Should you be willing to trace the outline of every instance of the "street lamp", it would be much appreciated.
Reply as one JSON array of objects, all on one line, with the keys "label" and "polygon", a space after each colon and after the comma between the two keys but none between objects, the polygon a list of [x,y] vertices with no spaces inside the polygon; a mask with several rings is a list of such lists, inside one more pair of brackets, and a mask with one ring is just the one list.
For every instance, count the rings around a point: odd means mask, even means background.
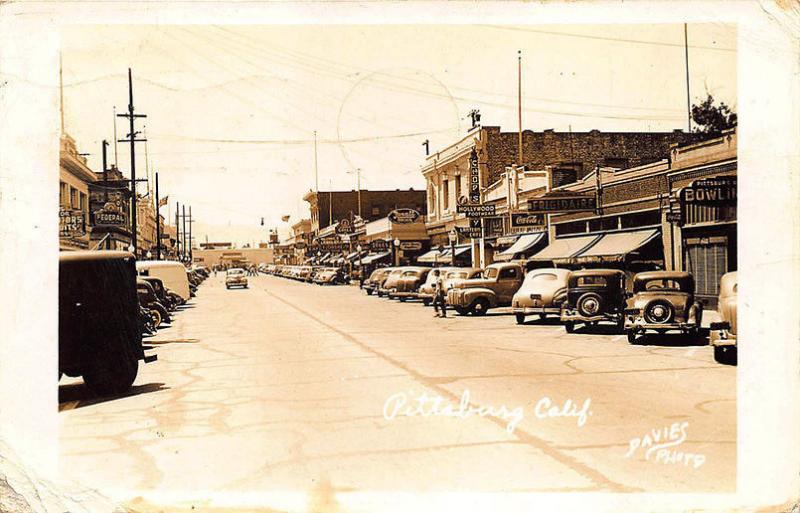
[{"label": "street lamp", "polygon": [[396,237],[393,241],[394,256],[393,261],[394,259],[394,264],[395,266],[399,266],[399,252],[400,240]]},{"label": "street lamp", "polygon": [[146,255],[148,260],[152,258],[152,254],[150,250],[148,250]]},{"label": "street lamp", "polygon": [[450,244],[451,252],[451,265],[455,266],[455,245],[457,238],[457,233],[454,227],[448,234]]}]

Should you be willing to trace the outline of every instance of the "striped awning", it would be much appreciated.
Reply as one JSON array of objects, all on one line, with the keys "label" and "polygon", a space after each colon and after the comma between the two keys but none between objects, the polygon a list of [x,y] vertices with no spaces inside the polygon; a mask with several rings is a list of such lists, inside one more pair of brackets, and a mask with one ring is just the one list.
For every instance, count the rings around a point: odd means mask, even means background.
[{"label": "striped awning", "polygon": [[517,254],[525,252],[541,241],[545,236],[545,232],[540,232],[538,233],[521,235],[513,245],[507,249],[499,253],[495,258],[498,260],[512,260]]}]

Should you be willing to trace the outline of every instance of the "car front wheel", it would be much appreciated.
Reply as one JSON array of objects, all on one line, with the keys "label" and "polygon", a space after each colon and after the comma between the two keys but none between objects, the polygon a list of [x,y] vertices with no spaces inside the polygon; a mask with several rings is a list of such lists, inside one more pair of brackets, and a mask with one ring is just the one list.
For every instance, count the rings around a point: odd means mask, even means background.
[{"label": "car front wheel", "polygon": [[637,334],[635,330],[628,330],[626,334],[627,334],[627,341],[628,339],[629,344],[636,344]]},{"label": "car front wheel", "polygon": [[574,331],[574,323],[569,321],[564,323],[565,329],[567,333],[573,333]]},{"label": "car front wheel", "polygon": [[526,316],[523,314],[519,313],[515,315],[517,324],[524,324]]},{"label": "car front wheel", "polygon": [[97,361],[83,373],[84,382],[91,391],[98,396],[123,394],[128,391],[135,380],[138,373],[138,360],[128,342],[120,334],[118,347],[110,348],[101,360]]},{"label": "car front wheel", "polygon": [[470,309],[471,313],[476,316],[481,316],[485,315],[489,307],[488,301],[484,298],[480,298],[475,300],[472,305]]}]

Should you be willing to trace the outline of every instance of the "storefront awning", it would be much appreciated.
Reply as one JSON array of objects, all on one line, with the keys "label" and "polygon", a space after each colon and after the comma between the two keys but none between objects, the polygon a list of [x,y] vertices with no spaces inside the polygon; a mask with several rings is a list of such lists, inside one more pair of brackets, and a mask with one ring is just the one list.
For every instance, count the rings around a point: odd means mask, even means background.
[{"label": "storefront awning", "polygon": [[467,245],[456,246],[455,249],[455,256],[459,256],[465,253],[466,252],[471,250],[471,245],[467,244]]},{"label": "storefront awning", "polygon": [[528,250],[541,241],[545,236],[545,232],[539,232],[541,233],[527,234],[522,234],[512,246],[496,255],[496,260],[512,260],[516,254],[522,253]]},{"label": "storefront awning", "polygon": [[319,263],[323,263],[331,256],[330,253],[325,253],[318,261]]},{"label": "storefront awning", "polygon": [[600,240],[575,256],[576,263],[585,263],[597,261],[621,261],[629,254],[635,251],[660,235],[659,229],[652,229],[613,233],[607,233],[602,235]]},{"label": "storefront awning", "polygon": [[365,265],[371,264],[384,258],[388,257],[392,253],[389,251],[368,255],[361,260],[362,264]]},{"label": "storefront awning", "polygon": [[434,249],[422,255],[417,259],[417,262],[422,263],[434,263],[442,261],[442,252],[436,249]]},{"label": "storefront awning", "polygon": [[547,247],[532,256],[530,260],[539,261],[547,261],[565,259],[571,258],[580,254],[596,242],[602,236],[598,235],[582,236],[556,239],[550,243]]}]

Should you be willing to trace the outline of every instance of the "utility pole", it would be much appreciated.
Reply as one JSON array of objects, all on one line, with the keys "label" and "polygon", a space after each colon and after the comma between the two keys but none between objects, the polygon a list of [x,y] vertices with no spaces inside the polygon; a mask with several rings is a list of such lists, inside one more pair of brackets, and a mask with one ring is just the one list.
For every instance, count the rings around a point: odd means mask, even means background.
[{"label": "utility pole", "polygon": [[688,46],[688,28],[687,23],[684,23],[684,32],[685,54],[685,66],[686,82],[687,104],[687,116],[688,132],[691,133],[691,116],[690,93],[689,65]]},{"label": "utility pole", "polygon": [[425,148],[425,155],[428,156],[429,156],[429,145],[430,143],[428,139],[426,139],[422,144]]},{"label": "utility pole", "polygon": [[357,177],[357,186],[358,194],[357,192],[358,200],[358,215],[360,219],[362,216],[362,211],[361,190],[360,179],[361,169],[357,167],[356,171]]},{"label": "utility pole", "polygon": [[180,217],[180,206],[179,202],[176,202],[175,224],[176,230],[176,241],[175,256],[178,257],[181,249],[180,230],[179,215]]},{"label": "utility pole", "polygon": [[106,202],[108,199],[108,178],[107,155],[107,147],[109,144],[107,140],[102,140],[102,162],[103,178],[104,186],[103,184],[104,192],[104,198]]},{"label": "utility pole", "polygon": [[117,132],[116,119],[117,117],[116,112],[116,108],[114,105],[113,110],[113,118],[114,152],[114,166],[118,168],[117,149]]},{"label": "utility pole", "polygon": [[182,207],[182,220],[183,232],[182,255],[182,261],[186,261],[187,252],[186,245],[186,239],[187,235],[186,228],[186,208],[185,203]]},{"label": "utility pole", "polygon": [[61,134],[64,135],[65,124],[64,121],[64,109],[63,86],[63,74],[62,70],[63,66],[61,53],[59,53],[59,75],[60,97],[60,120]]},{"label": "utility pole", "polygon": [[161,260],[161,232],[160,209],[159,180],[158,172],[155,172],[155,193],[156,215],[156,260]]},{"label": "utility pole", "polygon": [[131,181],[131,202],[132,206],[131,211],[132,240],[133,252],[137,256],[138,236],[137,213],[136,173],[135,160],[135,142],[146,142],[146,139],[136,139],[136,132],[134,126],[135,118],[146,118],[145,114],[135,114],[133,98],[132,79],[131,69],[129,67],[128,72],[129,98],[128,114],[118,114],[117,117],[127,117],[129,121],[129,131],[128,138],[119,142],[130,142]]},{"label": "utility pole", "polygon": [[523,166],[523,142],[522,119],[522,113],[521,100],[522,96],[521,91],[521,50],[518,50],[518,127],[519,131],[518,136],[518,166]]},{"label": "utility pole", "polygon": [[189,241],[188,252],[189,262],[193,262],[193,248],[192,225],[194,221],[192,215],[191,205],[189,207]]}]

